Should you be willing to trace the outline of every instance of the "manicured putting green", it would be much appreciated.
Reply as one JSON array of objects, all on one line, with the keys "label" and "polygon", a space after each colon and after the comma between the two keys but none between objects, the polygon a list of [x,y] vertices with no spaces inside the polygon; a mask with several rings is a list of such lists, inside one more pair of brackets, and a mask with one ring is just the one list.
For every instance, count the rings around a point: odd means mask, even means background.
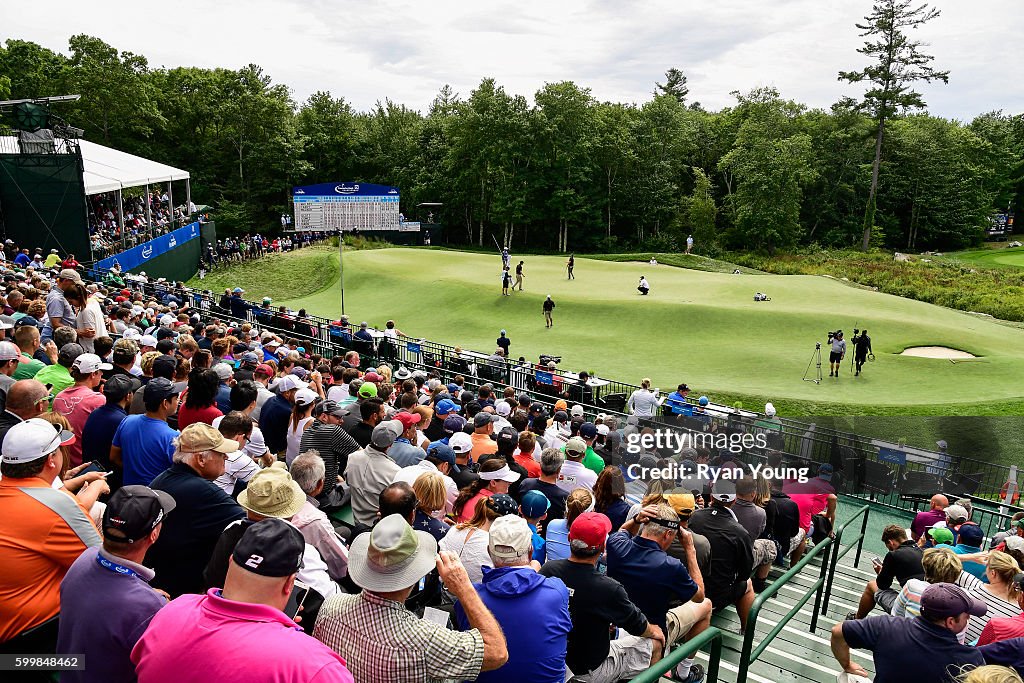
[{"label": "manicured putting green", "polygon": [[[596,371],[599,375],[637,383],[646,376],[666,392],[685,381],[699,393],[724,393],[859,406],[881,405],[908,406],[1019,400],[1024,394],[1024,332],[985,319],[924,303],[856,288],[828,278],[812,276],[739,275],[696,271],[644,263],[618,263],[576,258],[576,280],[566,281],[564,256],[525,256],[525,292],[501,296],[499,256],[438,250],[397,248],[345,253],[345,300],[350,319],[381,327],[391,318],[404,333],[477,350],[491,351],[500,328],[509,331],[512,356],[536,360],[539,353],[563,356],[562,368]],[[870,329],[876,359],[861,377],[852,376],[849,353],[837,380],[828,376],[827,331],[842,328],[850,340],[854,326]],[[341,310],[337,276],[314,295],[279,303],[335,319]],[[954,362],[899,355],[906,347],[942,346],[969,352],[979,358]],[[821,341],[822,385],[801,380],[810,361],[816,360],[815,343]],[[545,330],[541,304],[548,293],[556,303],[554,328]],[[650,296],[640,297],[635,284],[645,274],[652,287]],[[772,301],[753,302],[755,291],[767,292]]]},{"label": "manicured putting green", "polygon": [[1024,247],[1007,248],[1000,243],[999,247],[961,252],[950,254],[948,256],[984,267],[1003,267],[1024,268]]}]

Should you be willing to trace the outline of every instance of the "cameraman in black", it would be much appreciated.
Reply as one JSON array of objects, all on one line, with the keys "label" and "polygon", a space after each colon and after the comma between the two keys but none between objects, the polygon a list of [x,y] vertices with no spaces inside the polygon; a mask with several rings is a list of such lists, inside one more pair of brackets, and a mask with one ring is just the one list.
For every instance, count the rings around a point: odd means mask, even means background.
[{"label": "cameraman in black", "polygon": [[832,334],[830,331],[828,340],[831,346],[830,355],[830,377],[838,377],[841,363],[845,355],[846,349],[846,343],[844,339],[842,330],[838,330]]},{"label": "cameraman in black", "polygon": [[872,353],[871,340],[866,329],[859,333],[855,328],[852,342],[855,348],[855,365],[856,369],[855,376],[859,376],[861,372],[862,367],[866,361],[869,354]]}]

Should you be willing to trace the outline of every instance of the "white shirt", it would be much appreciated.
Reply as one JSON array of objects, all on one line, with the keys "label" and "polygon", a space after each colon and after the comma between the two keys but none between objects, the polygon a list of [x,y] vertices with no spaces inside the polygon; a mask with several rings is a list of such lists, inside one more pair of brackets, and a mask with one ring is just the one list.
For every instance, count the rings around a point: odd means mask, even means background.
[{"label": "white shirt", "polygon": [[494,565],[488,553],[489,532],[473,527],[460,528],[452,527],[438,545],[439,550],[446,550],[456,554],[464,566],[471,582],[476,583],[482,581],[482,567]]},{"label": "white shirt", "polygon": [[431,462],[427,460],[422,460],[415,465],[400,468],[394,476],[392,483],[396,483],[401,481],[413,486],[415,482],[422,474],[433,472],[440,474],[444,480],[446,492],[446,499],[445,514],[453,512],[454,508],[454,503],[458,496],[459,490],[457,485],[452,478],[447,475],[440,473],[436,466]]},{"label": "white shirt", "polygon": [[287,437],[286,463],[290,466],[293,460],[299,455],[301,438],[306,428],[315,418],[310,416],[301,419],[295,429],[292,428],[291,419],[289,421]]},{"label": "white shirt", "polygon": [[560,449],[565,446],[569,437],[569,433],[562,430],[554,423],[546,429],[544,436],[546,448],[553,448]]},{"label": "white shirt", "polygon": [[557,485],[569,493],[578,488],[585,488],[592,492],[593,488],[597,481],[597,475],[592,471],[583,466],[582,462],[572,461],[567,459],[563,464],[557,479]]},{"label": "white shirt", "polygon": [[632,413],[640,417],[648,417],[653,416],[658,404],[657,398],[655,393],[641,388],[634,391],[630,397],[627,405]]},{"label": "white shirt", "polygon": [[256,408],[253,411],[250,416],[255,420],[259,420],[261,408],[266,402],[268,400],[274,396],[274,393],[269,390],[261,383],[257,382],[258,389],[257,402]]},{"label": "white shirt", "polygon": [[[252,431],[243,450],[251,459],[257,460],[268,452],[262,431],[255,422],[255,418],[252,418],[254,422]],[[217,430],[224,415],[216,417],[211,424]]]},{"label": "white shirt", "polygon": [[214,480],[214,484],[223,490],[230,496],[233,492],[237,481],[248,482],[260,468],[258,464],[241,449],[226,456],[224,473]]}]

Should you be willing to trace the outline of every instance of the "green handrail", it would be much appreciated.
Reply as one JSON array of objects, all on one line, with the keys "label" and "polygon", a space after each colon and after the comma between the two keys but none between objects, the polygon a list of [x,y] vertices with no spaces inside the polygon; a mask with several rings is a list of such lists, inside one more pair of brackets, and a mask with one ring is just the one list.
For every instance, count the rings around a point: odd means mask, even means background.
[{"label": "green handrail", "polygon": [[[810,628],[811,633],[815,632],[817,617],[817,607],[820,602],[825,582],[825,572],[829,564],[829,553],[833,544],[832,539],[828,538],[816,545],[795,565],[758,595],[751,607],[747,618],[736,683],[745,683],[750,665],[758,659],[771,642],[811,597],[813,591],[816,598],[815,609],[812,613]],[[814,557],[824,552],[819,576],[805,594],[787,614],[781,618],[769,634],[762,638],[760,644],[754,649],[753,644],[758,616],[763,604],[777,593],[794,576],[804,569]]]},{"label": "green handrail", "polygon": [[697,636],[677,646],[666,656],[631,680],[635,683],[657,683],[662,676],[676,667],[682,660],[692,656],[706,644],[710,643],[709,660],[705,679],[706,683],[717,683],[721,658],[723,634],[717,627],[710,627]]},{"label": "green handrail", "polygon": [[[870,505],[864,505],[851,517],[836,529],[834,538],[835,548],[832,554],[826,585],[819,614],[823,615],[827,612],[828,604],[831,595],[836,568],[839,560],[843,557],[853,548],[855,543],[857,549],[854,564],[857,568],[860,559],[867,526],[870,509]],[[841,546],[842,538],[847,527],[863,514],[863,519],[860,533],[856,539],[843,550]]]}]

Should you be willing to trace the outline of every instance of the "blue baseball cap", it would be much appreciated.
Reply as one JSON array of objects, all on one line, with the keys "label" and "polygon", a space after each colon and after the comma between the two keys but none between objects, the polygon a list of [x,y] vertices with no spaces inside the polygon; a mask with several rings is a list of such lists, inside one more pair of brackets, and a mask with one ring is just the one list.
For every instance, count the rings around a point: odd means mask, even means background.
[{"label": "blue baseball cap", "polygon": [[452,434],[463,431],[467,421],[460,415],[453,413],[446,417],[443,423],[443,427],[445,432]]},{"label": "blue baseball cap", "polygon": [[580,426],[579,435],[586,439],[591,439],[596,437],[598,433],[597,426],[593,423],[589,422],[585,422]]},{"label": "blue baseball cap", "polygon": [[232,291],[234,293],[244,293],[245,290],[239,287],[235,287]]},{"label": "blue baseball cap", "polygon": [[451,395],[454,396],[459,392],[459,386],[454,383],[449,383],[446,387]]},{"label": "blue baseball cap", "polygon": [[435,413],[442,416],[457,411],[457,406],[451,399],[443,399],[437,403],[435,407]]},{"label": "blue baseball cap", "polygon": [[543,492],[535,490],[531,490],[524,495],[521,501],[521,506],[524,517],[532,519],[538,518],[545,514],[550,506],[550,501]]},{"label": "blue baseball cap", "polygon": [[449,463],[450,473],[459,473],[460,469],[456,463],[455,454],[454,450],[447,444],[440,442],[432,442],[428,448],[427,452],[427,456]]}]

